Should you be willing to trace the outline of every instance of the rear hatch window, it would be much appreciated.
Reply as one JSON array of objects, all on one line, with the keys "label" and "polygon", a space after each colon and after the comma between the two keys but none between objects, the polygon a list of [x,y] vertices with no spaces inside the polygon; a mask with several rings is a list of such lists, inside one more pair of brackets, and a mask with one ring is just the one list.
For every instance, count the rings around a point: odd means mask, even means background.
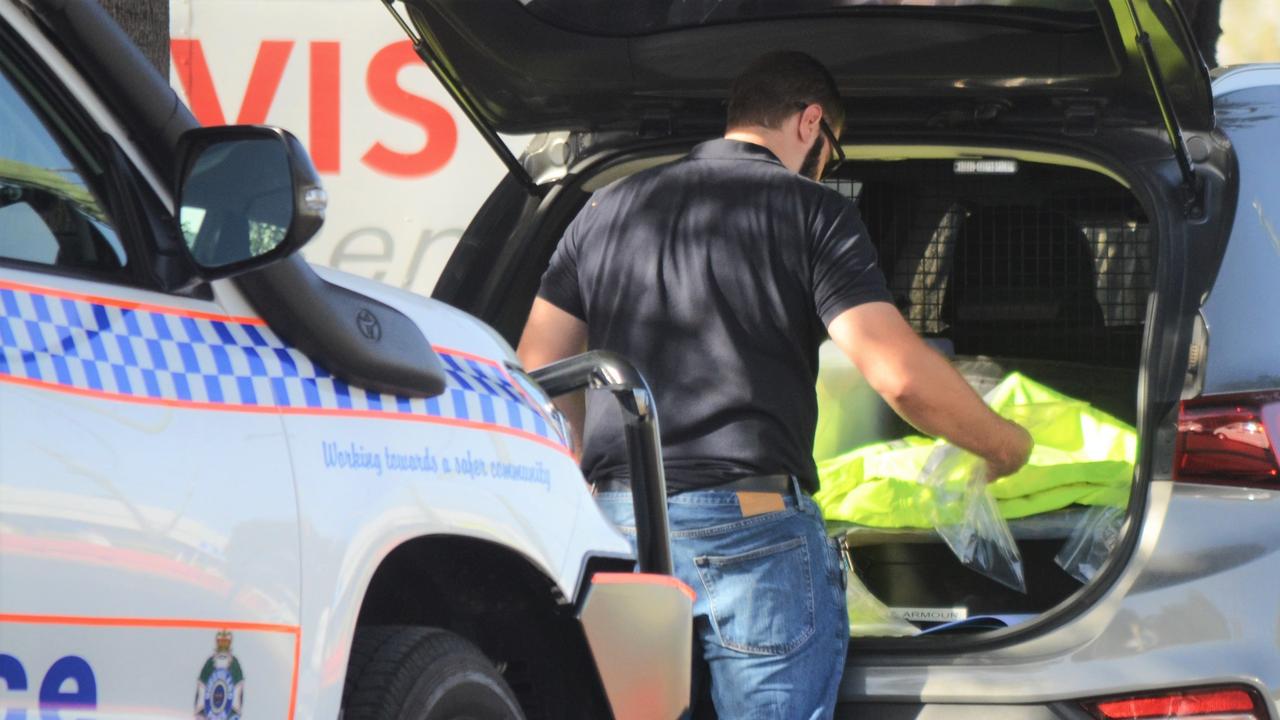
[{"label": "rear hatch window", "polygon": [[1171,122],[1194,130],[1213,126],[1208,76],[1176,7],[1165,0],[710,0],[646,0],[626,3],[591,0],[405,0],[407,18],[433,67],[476,121],[499,133],[583,130],[702,137],[723,129],[725,96],[732,80],[752,59],[770,50],[803,48],[831,70],[856,122],[867,124],[892,119],[901,129],[903,117],[927,120],[964,102],[1000,100],[1000,122],[1058,134],[1071,104],[1089,103],[1108,123],[1165,130]]},{"label": "rear hatch window", "polygon": [[650,0],[646,2],[602,3],[595,0],[525,0],[526,8],[539,18],[568,29],[603,35],[636,35],[689,27],[758,19],[797,18],[837,13],[874,12],[883,8],[917,8],[922,12],[944,12],[961,16],[965,13],[987,17],[999,13],[1027,20],[1041,19],[1087,25],[1099,23],[1097,13],[1092,0],[764,0],[753,2],[738,0]]}]

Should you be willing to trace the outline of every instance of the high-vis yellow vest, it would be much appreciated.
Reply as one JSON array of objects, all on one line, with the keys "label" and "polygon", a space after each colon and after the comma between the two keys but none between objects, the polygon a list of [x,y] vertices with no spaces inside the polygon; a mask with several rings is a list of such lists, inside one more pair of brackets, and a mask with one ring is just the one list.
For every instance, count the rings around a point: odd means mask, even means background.
[{"label": "high-vis yellow vest", "polygon": [[[1027,427],[1036,443],[1029,462],[1022,470],[988,485],[1003,518],[1014,519],[1058,509],[1074,504],[1124,507],[1128,500],[1136,453],[1137,437],[1134,428],[1113,417],[1017,373],[1012,373],[987,396],[994,411]],[[912,435],[902,439],[872,444],[818,463],[821,490],[814,496],[827,519],[883,528],[927,528],[935,525],[934,491],[919,480],[929,455],[944,442]],[[971,472],[983,466],[976,461],[967,465]]]}]

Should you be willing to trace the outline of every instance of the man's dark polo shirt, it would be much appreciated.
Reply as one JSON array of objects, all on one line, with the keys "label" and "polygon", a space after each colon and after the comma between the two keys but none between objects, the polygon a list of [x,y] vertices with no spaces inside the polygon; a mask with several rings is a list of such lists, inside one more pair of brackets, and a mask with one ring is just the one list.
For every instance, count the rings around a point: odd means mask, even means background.
[{"label": "man's dark polo shirt", "polygon": [[[636,174],[597,192],[569,226],[542,280],[539,296],[586,322],[589,348],[615,351],[630,359],[644,375],[656,397],[669,490],[701,489],[752,474],[792,473],[812,492],[818,488],[812,450],[817,418],[815,388],[819,344],[826,336],[826,325],[843,311],[869,301],[892,301],[856,204],[834,190],[789,171],[768,149],[754,144],[722,139],[703,143],[683,160]],[[627,477],[628,467],[620,415],[611,398],[591,397],[588,402],[583,468],[590,480]]]}]

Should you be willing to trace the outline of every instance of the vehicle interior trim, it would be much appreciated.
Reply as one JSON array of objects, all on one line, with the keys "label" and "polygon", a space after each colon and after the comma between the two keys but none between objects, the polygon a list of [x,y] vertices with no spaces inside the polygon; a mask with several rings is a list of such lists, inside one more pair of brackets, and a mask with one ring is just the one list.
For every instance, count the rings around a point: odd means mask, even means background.
[{"label": "vehicle interior trim", "polygon": [[[1132,190],[1132,185],[1127,179],[1102,164],[1067,154],[1032,150],[970,145],[933,145],[857,144],[841,144],[848,160],[894,161],[898,160],[998,158],[1087,170],[1104,175],[1123,186],[1127,190]],[[580,187],[582,191],[591,193],[632,174],[679,159],[684,154],[662,154],[622,161],[604,168],[583,181]]]}]

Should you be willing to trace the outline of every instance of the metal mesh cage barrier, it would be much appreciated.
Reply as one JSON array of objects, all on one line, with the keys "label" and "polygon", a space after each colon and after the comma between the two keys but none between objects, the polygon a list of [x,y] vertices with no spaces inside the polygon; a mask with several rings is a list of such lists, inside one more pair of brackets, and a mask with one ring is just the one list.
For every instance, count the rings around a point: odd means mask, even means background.
[{"label": "metal mesh cage barrier", "polygon": [[919,333],[951,342],[956,354],[1077,362],[1119,368],[1137,368],[1152,271],[1151,237],[1144,211],[1126,188],[1105,175],[1080,169],[1022,162],[1012,174],[960,174],[951,160],[853,162],[827,184],[857,200],[899,309]]}]

